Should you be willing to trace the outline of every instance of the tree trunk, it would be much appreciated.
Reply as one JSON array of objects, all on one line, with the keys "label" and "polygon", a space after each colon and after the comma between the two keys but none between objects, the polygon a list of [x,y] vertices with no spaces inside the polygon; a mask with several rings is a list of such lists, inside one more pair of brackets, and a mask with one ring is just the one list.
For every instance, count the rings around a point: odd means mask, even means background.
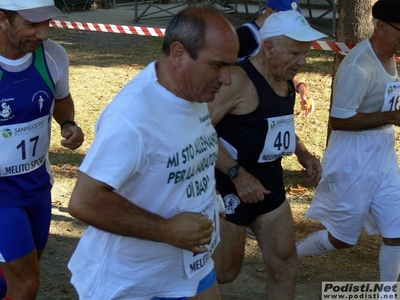
[{"label": "tree trunk", "polygon": [[[354,44],[358,43],[370,37],[373,33],[372,16],[372,6],[377,0],[337,0],[339,3],[339,16],[336,35],[336,41],[339,42]],[[344,57],[342,54],[336,53],[334,57],[334,63],[332,77],[331,94],[330,107],[329,111],[331,110],[332,100],[333,84],[337,69]],[[328,128],[326,145],[328,142],[331,131],[330,121],[328,121]]]}]

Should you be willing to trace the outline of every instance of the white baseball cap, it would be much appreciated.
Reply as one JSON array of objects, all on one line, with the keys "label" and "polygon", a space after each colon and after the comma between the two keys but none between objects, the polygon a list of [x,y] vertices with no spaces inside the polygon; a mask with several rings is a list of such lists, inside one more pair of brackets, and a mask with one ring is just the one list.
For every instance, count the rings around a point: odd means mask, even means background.
[{"label": "white baseball cap", "polygon": [[63,16],[62,11],[58,9],[55,5],[53,0],[0,0],[0,9],[3,9],[18,12],[22,17],[31,22],[35,23],[44,21],[52,19],[55,17]]},{"label": "white baseball cap", "polygon": [[292,10],[287,11],[282,11],[275,13],[271,14],[266,20],[263,25],[260,31],[261,38],[267,38],[284,35],[294,40],[302,42],[309,42],[317,40],[328,36],[312,28],[304,17],[298,11]]}]

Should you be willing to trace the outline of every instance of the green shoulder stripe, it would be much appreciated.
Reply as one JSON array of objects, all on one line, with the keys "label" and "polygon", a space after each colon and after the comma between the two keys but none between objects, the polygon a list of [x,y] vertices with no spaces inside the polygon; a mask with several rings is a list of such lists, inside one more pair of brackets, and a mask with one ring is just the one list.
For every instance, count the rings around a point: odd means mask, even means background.
[{"label": "green shoulder stripe", "polygon": [[34,64],[36,68],[37,69],[44,80],[53,93],[54,93],[55,88],[46,67],[45,60],[44,52],[42,42],[37,50],[36,49],[35,56],[35,62]]}]

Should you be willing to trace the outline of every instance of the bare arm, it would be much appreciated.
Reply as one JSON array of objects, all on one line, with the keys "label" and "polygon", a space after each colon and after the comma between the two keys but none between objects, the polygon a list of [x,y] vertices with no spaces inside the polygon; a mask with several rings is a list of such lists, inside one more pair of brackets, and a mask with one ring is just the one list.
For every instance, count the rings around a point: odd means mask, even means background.
[{"label": "bare arm", "polygon": [[[259,180],[249,173],[241,166],[237,177],[231,180],[235,185],[238,195],[243,202],[248,203],[254,203],[258,202],[263,201],[266,194],[270,194],[270,191],[266,190],[259,181]],[[237,163],[229,154],[225,149],[221,143],[219,143],[218,159],[216,165],[217,169],[221,171],[222,173],[227,174],[229,169],[237,164]]]},{"label": "bare arm", "polygon": [[351,131],[366,130],[371,129],[382,126],[392,124],[398,126],[400,125],[400,111],[390,111],[388,112],[381,112],[365,114],[361,113],[358,113],[352,117],[345,119],[330,117],[331,126],[333,130],[340,130]]},{"label": "bare arm", "polygon": [[258,106],[258,102],[251,102],[246,95],[249,91],[253,90],[256,92],[254,86],[243,69],[237,66],[230,67],[231,83],[229,86],[222,86],[220,90],[213,101],[207,103],[211,119],[213,125],[215,125],[228,113],[237,115],[246,114],[254,110]]},{"label": "bare arm", "polygon": [[296,148],[295,153],[297,157],[299,162],[304,168],[303,174],[304,173],[306,177],[306,181],[312,182],[316,184],[318,183],[321,177],[322,172],[322,168],[319,160],[308,151],[302,142],[296,134]]},{"label": "bare arm", "polygon": [[[305,115],[306,117],[313,113],[315,109],[315,103],[308,89],[307,85],[296,76],[296,77],[293,78],[294,87],[295,86],[300,96],[300,101],[302,110],[305,110]],[[303,83],[305,84],[300,84]]]},{"label": "bare arm", "polygon": [[68,120],[72,120],[73,121],[75,117],[75,112],[74,103],[71,94],[68,94],[65,98],[61,99],[56,99],[55,102],[53,116],[54,118],[58,123],[60,125],[64,122]]},{"label": "bare arm", "polygon": [[[171,244],[171,245],[197,253],[207,252],[207,248],[199,246],[209,244],[213,230],[212,221],[205,216],[199,213],[185,212],[168,219],[162,217],[140,208],[115,192],[113,188],[81,172],[78,177],[78,179],[70,200],[69,209],[70,214],[88,224],[103,230],[116,234]],[[154,199],[151,201],[163,201],[163,199]]]},{"label": "bare arm", "polygon": [[[59,125],[62,125],[66,121],[75,121],[75,114],[74,103],[70,94],[68,96],[62,99],[57,99],[55,102],[53,116]],[[83,143],[84,139],[84,135],[80,127],[69,124],[65,124],[61,131],[61,135],[64,139],[61,141],[61,145],[67,148],[71,149],[75,149],[79,147]]]}]

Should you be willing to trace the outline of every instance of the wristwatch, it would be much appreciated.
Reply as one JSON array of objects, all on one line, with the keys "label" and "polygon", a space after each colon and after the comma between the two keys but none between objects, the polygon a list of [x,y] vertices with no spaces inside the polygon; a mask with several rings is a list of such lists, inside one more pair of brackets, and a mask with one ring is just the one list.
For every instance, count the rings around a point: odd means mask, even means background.
[{"label": "wristwatch", "polygon": [[230,179],[233,179],[237,177],[239,173],[239,168],[242,167],[238,164],[236,164],[236,165],[232,167],[228,170],[227,175]]},{"label": "wristwatch", "polygon": [[60,125],[61,129],[63,129],[63,127],[65,124],[69,124],[74,126],[78,126],[78,124],[74,121],[68,120],[64,122]]}]

